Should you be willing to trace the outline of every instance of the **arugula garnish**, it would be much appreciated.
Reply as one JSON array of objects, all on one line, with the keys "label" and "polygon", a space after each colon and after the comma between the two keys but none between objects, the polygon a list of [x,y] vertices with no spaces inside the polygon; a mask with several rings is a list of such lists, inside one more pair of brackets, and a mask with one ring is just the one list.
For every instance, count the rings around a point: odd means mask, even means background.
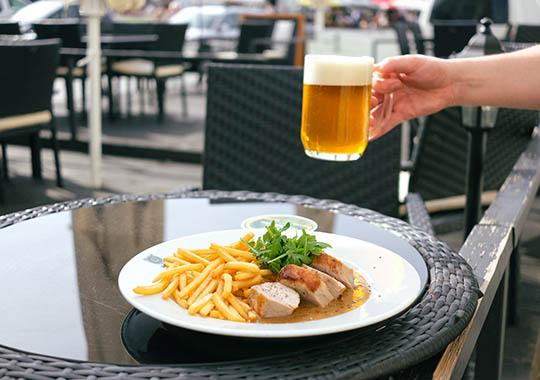
[{"label": "arugula garnish", "polygon": [[281,233],[285,231],[291,226],[289,222],[280,229],[275,227],[275,221],[272,221],[270,225],[266,226],[267,232],[255,242],[248,242],[241,240],[249,246],[251,251],[256,257],[260,266],[277,274],[285,265],[292,264],[300,266],[303,264],[310,264],[313,260],[313,256],[319,256],[322,250],[331,246],[326,243],[316,241],[316,236],[307,234],[304,229],[299,237],[298,235],[290,238]]}]

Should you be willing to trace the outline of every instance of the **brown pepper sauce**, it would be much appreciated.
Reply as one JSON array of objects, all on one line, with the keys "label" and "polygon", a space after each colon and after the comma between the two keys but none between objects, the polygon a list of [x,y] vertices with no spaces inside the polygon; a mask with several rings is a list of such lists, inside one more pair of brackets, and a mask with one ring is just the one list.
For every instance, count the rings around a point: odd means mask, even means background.
[{"label": "brown pepper sauce", "polygon": [[340,297],[330,303],[324,308],[320,307],[309,302],[301,301],[299,306],[291,315],[286,317],[266,318],[258,318],[256,323],[293,323],[317,320],[336,316],[353,310],[363,305],[369,299],[371,291],[367,282],[361,275],[355,272],[355,289],[346,289]]}]

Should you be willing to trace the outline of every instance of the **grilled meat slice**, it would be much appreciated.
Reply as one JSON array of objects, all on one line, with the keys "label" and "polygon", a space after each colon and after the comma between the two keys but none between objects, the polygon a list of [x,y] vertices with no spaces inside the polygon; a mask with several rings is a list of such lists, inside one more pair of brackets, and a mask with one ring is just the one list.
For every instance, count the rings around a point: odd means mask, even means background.
[{"label": "grilled meat slice", "polygon": [[252,285],[248,299],[249,304],[258,315],[263,318],[284,317],[292,314],[294,310],[298,307],[301,298],[297,292],[290,288],[277,282],[269,282],[253,286]]},{"label": "grilled meat slice", "polygon": [[325,253],[321,253],[319,256],[315,256],[311,265],[312,267],[325,273],[331,276],[342,283],[348,288],[352,289],[355,287],[354,280],[355,277],[353,269],[344,264],[339,260]]},{"label": "grilled meat slice", "polygon": [[343,284],[334,278],[314,268],[308,266],[304,264],[302,267],[307,269],[311,271],[317,275],[327,286],[334,299],[338,298],[345,290],[347,288]]},{"label": "grilled meat slice", "polygon": [[324,307],[328,305],[334,298],[325,282],[316,274],[310,270],[296,265],[288,264],[281,269],[279,273],[276,281],[282,284],[292,288],[300,294],[300,297],[319,306]]}]

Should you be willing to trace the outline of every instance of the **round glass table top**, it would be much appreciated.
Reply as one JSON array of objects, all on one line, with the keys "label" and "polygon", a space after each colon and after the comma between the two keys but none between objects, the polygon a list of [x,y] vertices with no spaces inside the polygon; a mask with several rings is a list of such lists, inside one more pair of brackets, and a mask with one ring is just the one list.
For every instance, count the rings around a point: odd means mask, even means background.
[{"label": "round glass table top", "polygon": [[[4,291],[0,321],[0,344],[24,351],[71,359],[124,364],[189,362],[205,360],[214,361],[245,358],[266,353],[263,346],[258,351],[251,349],[242,350],[242,338],[222,337],[220,344],[237,344],[237,355],[209,350],[213,336],[170,326],[150,318],[132,308],[122,297],[118,288],[118,275],[123,266],[134,256],[146,249],[162,242],[198,233],[241,228],[242,222],[257,215],[296,215],[316,221],[319,231],[343,235],[368,241],[396,252],[409,261],[427,278],[426,266],[412,246],[389,232],[351,216],[285,203],[249,201],[211,200],[204,198],[182,198],[176,199],[121,203],[59,212],[20,222],[0,230],[1,253],[0,286]],[[193,343],[188,350],[175,343],[185,338]],[[274,350],[277,342],[269,342],[267,349]],[[310,345],[310,339],[303,339],[296,343]],[[341,339],[338,335],[321,339]]]}]

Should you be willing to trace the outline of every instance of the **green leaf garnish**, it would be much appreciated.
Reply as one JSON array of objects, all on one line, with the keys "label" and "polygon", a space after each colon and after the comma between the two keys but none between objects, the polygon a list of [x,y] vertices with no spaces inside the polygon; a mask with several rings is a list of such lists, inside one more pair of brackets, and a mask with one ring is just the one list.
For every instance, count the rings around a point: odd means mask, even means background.
[{"label": "green leaf garnish", "polygon": [[241,240],[249,246],[251,251],[257,258],[259,265],[277,274],[285,265],[292,264],[300,266],[303,264],[311,264],[314,256],[319,256],[323,249],[331,247],[329,244],[317,241],[315,235],[310,235],[303,229],[301,236],[297,236],[289,238],[281,233],[290,228],[290,223],[288,223],[280,229],[275,226],[275,221],[272,221],[270,225],[266,227],[267,232],[255,242],[248,242]]}]

